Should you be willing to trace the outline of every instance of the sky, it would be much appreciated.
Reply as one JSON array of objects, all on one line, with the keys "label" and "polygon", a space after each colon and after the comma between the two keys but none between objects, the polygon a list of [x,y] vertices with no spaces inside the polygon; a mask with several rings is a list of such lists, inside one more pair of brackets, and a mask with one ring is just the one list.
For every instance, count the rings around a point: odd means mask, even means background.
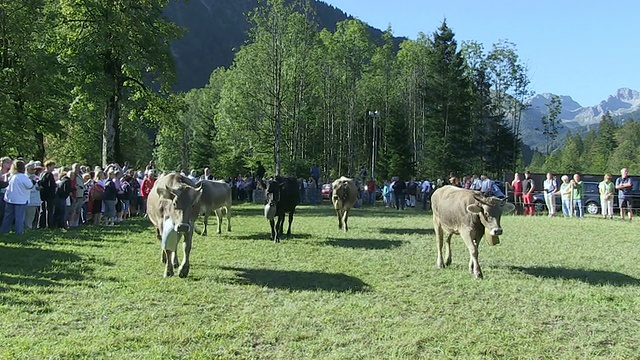
[{"label": "sky", "polygon": [[494,43],[505,40],[513,43],[522,63],[527,66],[531,90],[538,94],[547,93],[570,96],[582,106],[593,106],[613,95],[621,87],[640,91],[640,33],[636,24],[640,14],[640,1],[634,0],[443,0],[322,0],[371,26],[384,30],[390,25],[394,35],[415,39],[420,32],[430,36],[446,20],[459,44],[466,40],[481,43],[487,53]]}]

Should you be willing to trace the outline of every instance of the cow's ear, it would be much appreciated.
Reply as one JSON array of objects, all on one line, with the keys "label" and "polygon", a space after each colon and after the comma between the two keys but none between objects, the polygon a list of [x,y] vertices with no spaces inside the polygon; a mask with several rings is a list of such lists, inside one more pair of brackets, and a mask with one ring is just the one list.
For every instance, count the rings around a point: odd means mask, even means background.
[{"label": "cow's ear", "polygon": [[506,203],[504,204],[503,204],[501,208],[502,208],[502,213],[505,214],[511,213],[511,212],[515,210],[515,205],[511,203]]},{"label": "cow's ear", "polygon": [[467,206],[467,211],[468,211],[472,213],[480,213],[484,211],[484,210],[482,207],[482,206],[475,204],[471,204]]}]

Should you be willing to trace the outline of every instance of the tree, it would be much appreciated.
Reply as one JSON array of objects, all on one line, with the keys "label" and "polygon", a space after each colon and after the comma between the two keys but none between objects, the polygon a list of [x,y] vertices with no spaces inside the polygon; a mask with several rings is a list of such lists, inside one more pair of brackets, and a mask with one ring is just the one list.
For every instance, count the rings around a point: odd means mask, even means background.
[{"label": "tree", "polygon": [[549,155],[551,143],[556,139],[558,135],[558,131],[561,126],[559,122],[560,121],[559,116],[561,112],[562,108],[562,103],[560,97],[556,95],[552,95],[547,104],[545,104],[547,112],[541,117],[542,128],[540,129],[542,133],[546,140],[545,147],[545,154]]},{"label": "tree", "polygon": [[70,99],[68,83],[62,74],[64,69],[57,60],[57,54],[53,46],[54,40],[53,24],[57,23],[57,13],[48,1],[4,1],[0,3],[0,88],[0,118],[5,120],[0,128],[0,153],[18,155],[31,158],[43,159],[45,155],[45,135],[60,134],[60,124],[66,113]]},{"label": "tree", "polygon": [[102,161],[103,165],[113,161],[122,162],[122,156],[120,136],[123,104],[128,100],[148,96],[155,96],[153,92],[159,90],[167,91],[173,80],[173,60],[169,50],[169,43],[179,35],[179,27],[163,19],[162,10],[169,0],[154,0],[142,1],[118,0],[91,2],[79,2],[72,0],[60,0],[61,11],[63,18],[62,24],[59,29],[62,40],[60,52],[63,60],[77,81],[76,93],[86,93],[85,98],[102,105]]},{"label": "tree", "polygon": [[468,108],[470,101],[468,94],[469,84],[465,76],[465,63],[460,51],[458,51],[454,33],[444,21],[433,36],[428,57],[428,83],[425,95],[425,101],[429,106],[426,126],[428,130],[427,138],[430,142],[426,149],[427,169],[427,174],[433,177],[440,177],[452,171],[464,171],[467,166],[466,160],[470,151],[470,144],[468,140],[473,129],[470,123]]}]

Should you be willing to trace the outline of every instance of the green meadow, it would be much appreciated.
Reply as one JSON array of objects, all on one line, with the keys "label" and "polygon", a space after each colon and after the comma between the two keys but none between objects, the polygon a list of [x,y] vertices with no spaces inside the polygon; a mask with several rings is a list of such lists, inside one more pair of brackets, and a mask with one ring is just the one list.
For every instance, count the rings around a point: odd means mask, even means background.
[{"label": "green meadow", "polygon": [[[640,357],[640,218],[630,222],[616,220],[505,216],[501,221],[505,232],[498,247],[481,243],[479,259],[485,278],[477,281],[467,271],[469,256],[459,235],[452,238],[453,264],[447,269],[437,269],[434,236],[430,213],[415,209],[397,211],[380,207],[353,209],[348,234],[338,230],[334,211],[326,204],[319,206],[300,206],[293,225],[293,236],[276,245],[268,239],[270,229],[259,205],[238,205],[233,208],[232,231],[203,237],[195,234],[189,278],[164,278],[158,241],[148,220],[139,218],[115,227],[88,227],[67,231],[34,231],[18,236],[12,234],[0,236],[0,359],[457,359],[628,359]],[[209,221],[214,230],[215,217]]]}]

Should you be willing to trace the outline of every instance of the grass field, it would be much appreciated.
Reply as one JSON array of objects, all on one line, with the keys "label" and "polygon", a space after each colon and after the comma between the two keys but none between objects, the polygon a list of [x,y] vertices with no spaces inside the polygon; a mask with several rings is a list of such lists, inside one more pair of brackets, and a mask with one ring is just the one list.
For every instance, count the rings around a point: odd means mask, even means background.
[{"label": "grass field", "polygon": [[0,359],[419,359],[459,358],[464,359],[631,359],[640,357],[640,221],[603,220],[598,218],[575,219],[505,216],[502,222],[505,232],[499,246],[489,247],[483,240],[479,259],[486,279],[476,281],[467,271],[468,253],[459,236],[453,237],[453,266],[442,270],[436,268],[435,243],[430,215],[415,209],[396,211],[379,207],[353,210],[349,233],[340,232],[330,206],[301,206],[293,226],[294,237],[275,244],[268,240],[269,228],[259,205],[234,206],[233,231],[194,237],[191,271],[188,278],[164,278],[157,240],[147,219],[133,219],[127,225],[66,231],[36,231],[21,236],[1,235],[0,244]]}]

